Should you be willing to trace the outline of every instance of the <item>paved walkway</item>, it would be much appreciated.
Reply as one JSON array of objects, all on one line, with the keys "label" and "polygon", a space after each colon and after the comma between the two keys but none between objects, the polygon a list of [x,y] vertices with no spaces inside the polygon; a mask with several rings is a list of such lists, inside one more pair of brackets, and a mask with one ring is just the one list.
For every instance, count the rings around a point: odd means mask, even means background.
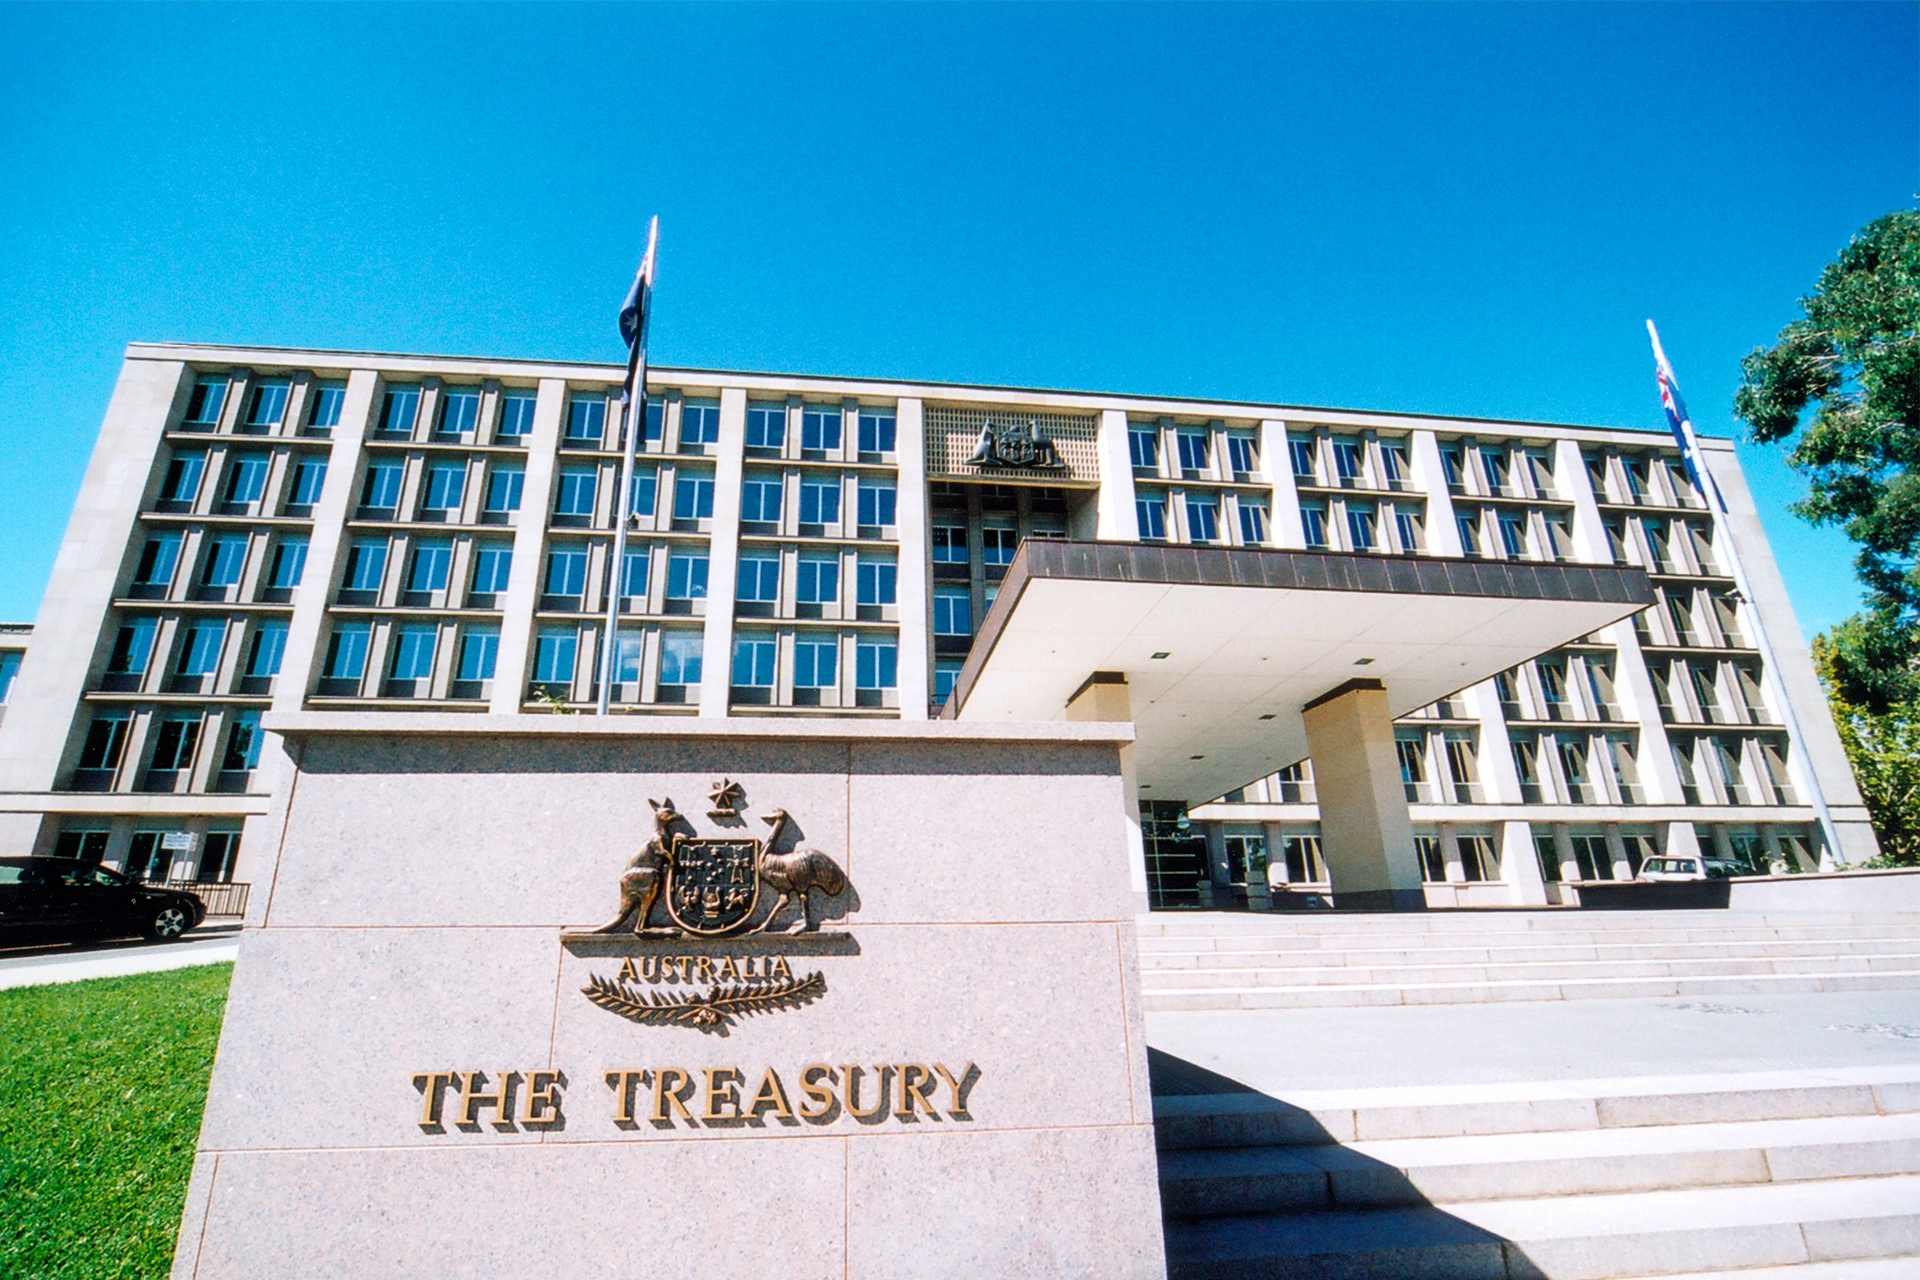
[{"label": "paved walkway", "polygon": [[204,929],[172,944],[154,944],[137,941],[117,941],[22,951],[0,952],[0,989],[68,982],[153,972],[232,961],[237,957],[239,933],[235,926],[209,931]]}]

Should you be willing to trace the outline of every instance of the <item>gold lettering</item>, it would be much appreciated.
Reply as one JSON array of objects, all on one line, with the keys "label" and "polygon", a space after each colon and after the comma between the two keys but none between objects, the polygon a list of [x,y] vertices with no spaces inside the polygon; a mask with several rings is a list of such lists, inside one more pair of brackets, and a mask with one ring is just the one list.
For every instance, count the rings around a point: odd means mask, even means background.
[{"label": "gold lettering", "polygon": [[896,1114],[900,1119],[914,1121],[916,1105],[924,1109],[930,1117],[938,1119],[937,1110],[929,1097],[937,1082],[932,1072],[923,1064],[909,1063],[898,1066],[900,1085],[900,1108]]},{"label": "gold lettering", "polygon": [[785,956],[776,957],[773,977],[778,978],[790,979],[794,976]]},{"label": "gold lettering", "polygon": [[784,1087],[775,1070],[769,1067],[766,1071],[758,1090],[748,1108],[748,1116],[758,1119],[764,1109],[771,1109],[775,1116],[790,1120],[794,1118]]},{"label": "gold lettering", "polygon": [[831,1116],[838,1106],[837,1101],[830,1087],[824,1086],[818,1082],[823,1076],[830,1086],[834,1079],[833,1069],[825,1064],[811,1064],[802,1069],[800,1080],[802,1092],[818,1107],[810,1107],[803,1104],[799,1111],[800,1117],[809,1121],[822,1120]]},{"label": "gold lettering", "polygon": [[693,1081],[686,1071],[676,1068],[665,1068],[654,1072],[655,1080],[654,1100],[651,1118],[656,1124],[670,1126],[672,1121],[667,1112],[669,1105],[691,1126],[693,1118],[685,1105],[686,1098],[690,1096],[694,1088]]},{"label": "gold lettering", "polygon": [[730,979],[737,981],[741,978],[734,957],[728,956],[724,958],[717,976],[718,980],[724,981]]},{"label": "gold lettering", "polygon": [[711,958],[703,955],[694,959],[696,976],[694,980],[701,982],[711,982],[713,978]]},{"label": "gold lettering", "polygon": [[642,958],[640,966],[640,977],[649,982],[659,982],[662,976],[662,968],[661,957],[654,955],[649,955]]},{"label": "gold lettering", "polygon": [[651,1073],[641,1070],[626,1071],[610,1071],[604,1074],[607,1084],[615,1090],[614,1122],[621,1127],[630,1126],[634,1123],[633,1104],[637,1084]]},{"label": "gold lettering", "polygon": [[517,1070],[492,1073],[495,1084],[494,1093],[479,1092],[479,1083],[487,1077],[487,1072],[470,1072],[466,1074],[460,1097],[459,1123],[464,1126],[478,1126],[477,1113],[481,1107],[492,1107],[496,1113],[495,1125],[505,1127],[513,1126],[508,1099],[512,1077],[520,1074]]},{"label": "gold lettering", "polygon": [[560,1072],[553,1070],[534,1070],[524,1074],[526,1078],[521,1125],[529,1127],[551,1127],[561,1122],[559,1107]]},{"label": "gold lettering", "polygon": [[[707,1103],[702,1117],[706,1122],[741,1119],[740,1102],[735,1083],[745,1080],[743,1073],[735,1068],[704,1069],[707,1087]],[[718,1110],[722,1104],[731,1107],[730,1111]]]},{"label": "gold lettering", "polygon": [[633,981],[638,978],[632,958],[630,957],[624,960],[616,980],[623,982]]},{"label": "gold lettering", "polygon": [[741,971],[744,977],[750,979],[763,976],[760,970],[759,958],[751,955],[742,958],[740,963]]},{"label": "gold lettering", "polygon": [[431,1131],[440,1129],[445,1090],[452,1081],[458,1077],[458,1073],[448,1072],[428,1072],[414,1075],[413,1080],[416,1086],[423,1086],[423,1108],[419,1126]]},{"label": "gold lettering", "polygon": [[948,1086],[951,1094],[949,1115],[957,1119],[971,1119],[967,1106],[971,1091],[982,1074],[976,1063],[969,1062],[958,1080],[944,1064],[935,1064],[935,1070]]},{"label": "gold lettering", "polygon": [[859,1078],[865,1069],[856,1065],[847,1065],[842,1068],[845,1074],[845,1106],[849,1115],[859,1121],[870,1121],[883,1117],[889,1106],[891,1068],[883,1065],[875,1068],[875,1073],[878,1078],[879,1098],[877,1105],[868,1110],[862,1110],[859,1105]]}]

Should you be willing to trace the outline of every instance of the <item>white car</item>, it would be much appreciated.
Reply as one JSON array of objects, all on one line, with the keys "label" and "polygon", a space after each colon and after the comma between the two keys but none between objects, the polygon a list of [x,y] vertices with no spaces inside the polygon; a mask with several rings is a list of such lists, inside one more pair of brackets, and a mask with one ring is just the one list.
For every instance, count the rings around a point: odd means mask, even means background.
[{"label": "white car", "polygon": [[1739,873],[1738,865],[1724,860],[1684,855],[1666,855],[1649,858],[1642,863],[1638,879],[1645,882],[1653,882],[1685,880],[1724,879],[1731,878]]}]

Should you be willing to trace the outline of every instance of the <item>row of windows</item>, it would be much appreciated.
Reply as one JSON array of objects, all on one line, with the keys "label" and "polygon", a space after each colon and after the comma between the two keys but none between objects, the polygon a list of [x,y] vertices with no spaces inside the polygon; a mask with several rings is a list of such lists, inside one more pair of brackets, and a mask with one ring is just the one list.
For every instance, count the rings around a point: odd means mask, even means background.
[{"label": "row of windows", "polygon": [[[1172,430],[1174,474],[1190,479],[1212,475],[1214,452],[1214,434],[1209,428],[1181,427]],[[1128,431],[1130,463],[1136,470],[1162,474],[1163,441],[1167,433],[1157,427],[1131,425]],[[1248,480],[1259,472],[1259,455],[1257,439],[1251,432],[1226,433],[1226,478]]]},{"label": "row of windows", "polygon": [[[145,771],[135,785],[138,790],[171,791],[184,789],[185,776],[195,768],[207,717],[201,710],[169,711],[156,715],[150,728]],[[88,790],[109,790],[123,764],[135,719],[134,710],[118,708],[97,712],[92,719],[77,762],[76,787]],[[261,712],[254,708],[227,713],[225,741],[217,763],[220,773],[245,773],[257,767],[262,740],[259,725]]]},{"label": "row of windows", "polygon": [[[262,379],[253,382],[238,422],[242,428],[269,429],[283,424],[292,385],[287,379]],[[191,391],[181,425],[190,428],[210,428],[218,424],[230,387],[229,379],[217,377],[199,378]],[[345,383],[320,381],[309,390],[305,425],[318,431],[326,431],[337,425],[344,400]]]}]

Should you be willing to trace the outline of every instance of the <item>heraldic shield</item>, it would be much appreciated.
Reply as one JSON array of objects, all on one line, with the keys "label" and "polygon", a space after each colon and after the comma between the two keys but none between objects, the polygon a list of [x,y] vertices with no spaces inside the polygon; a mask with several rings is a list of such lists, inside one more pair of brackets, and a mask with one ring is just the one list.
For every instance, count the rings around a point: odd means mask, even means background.
[{"label": "heraldic shield", "polygon": [[667,908],[674,921],[690,934],[714,936],[729,933],[749,921],[757,905],[760,883],[757,868],[760,841],[750,838],[703,838],[675,835],[666,886]]}]

